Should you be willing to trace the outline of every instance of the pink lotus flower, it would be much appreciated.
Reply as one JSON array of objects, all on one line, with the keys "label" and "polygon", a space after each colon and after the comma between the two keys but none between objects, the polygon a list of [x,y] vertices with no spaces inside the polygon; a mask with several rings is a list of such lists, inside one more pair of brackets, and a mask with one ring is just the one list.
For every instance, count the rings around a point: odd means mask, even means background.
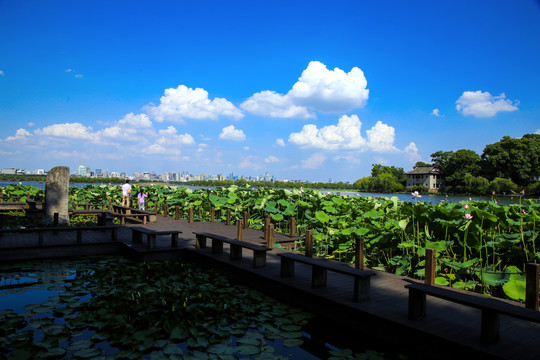
[{"label": "pink lotus flower", "polygon": [[467,220],[471,220],[473,217],[470,213],[466,213],[463,217],[464,218]]},{"label": "pink lotus flower", "polygon": [[468,203],[467,205],[466,203],[464,206],[465,209],[468,209],[469,207]]},{"label": "pink lotus flower", "polygon": [[418,191],[415,191],[410,194],[414,197],[412,198],[420,198],[423,196],[421,195],[420,195]]}]

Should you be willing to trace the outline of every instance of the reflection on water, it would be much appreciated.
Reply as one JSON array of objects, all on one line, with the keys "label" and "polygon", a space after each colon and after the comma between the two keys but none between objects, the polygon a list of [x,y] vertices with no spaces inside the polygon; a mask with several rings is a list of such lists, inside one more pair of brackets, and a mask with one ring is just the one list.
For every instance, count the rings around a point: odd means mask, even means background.
[{"label": "reflection on water", "polygon": [[[233,288],[225,291],[241,296],[237,299],[219,296],[218,305],[231,301],[241,306],[225,312],[220,316],[238,315],[245,328],[231,327],[237,320],[230,323],[226,320],[225,340],[213,342],[212,338],[206,339],[201,332],[215,325],[191,323],[185,335],[178,335],[178,339],[188,337],[187,341],[175,341],[171,331],[171,339],[153,338],[156,329],[146,326],[139,330],[133,328],[133,333],[125,333],[123,328],[130,328],[130,323],[120,319],[116,322],[103,323],[103,316],[119,316],[126,307],[131,308],[136,304],[125,300],[109,315],[104,305],[115,305],[115,291],[110,290],[111,280],[119,293],[127,294],[122,287],[134,286],[137,290],[131,294],[142,296],[146,292],[152,292],[147,299],[161,297],[160,304],[175,298],[175,294],[166,294],[173,282],[178,290],[204,278],[202,271],[193,265],[185,266],[194,270],[195,278],[183,277],[185,283],[179,283],[173,274],[164,273],[157,278],[150,278],[156,269],[166,269],[168,265],[131,263],[123,259],[112,257],[88,257],[73,260],[53,261],[38,261],[21,264],[0,266],[0,350],[9,357],[28,358],[61,358],[105,356],[123,356],[149,359],[160,358],[181,358],[181,354],[198,357],[208,352],[220,354],[220,358],[254,358],[277,359],[320,359],[333,355],[343,359],[350,358],[405,359],[411,357],[391,353],[384,344],[375,344],[376,340],[362,336],[362,343],[353,337],[342,336],[326,322],[315,319],[307,322],[303,311],[278,302],[259,293],[241,286],[229,284],[224,278],[208,277],[212,284],[196,283],[193,288],[201,293],[217,284]],[[145,308],[142,303],[144,310],[133,320],[133,325],[157,310]],[[114,346],[108,340],[117,333],[130,343],[121,342]],[[139,278],[132,280],[131,275],[140,271],[148,283],[141,283]],[[89,310],[96,304],[94,315],[89,317],[90,324],[83,320]],[[170,269],[185,268],[181,263],[175,263]],[[164,317],[175,318],[174,310]],[[303,326],[290,321],[296,317]],[[253,306],[253,315],[245,310]],[[188,312],[195,313],[200,310],[193,308]],[[271,328],[273,335],[269,337],[267,333]],[[354,350],[343,350],[348,347]]]}]

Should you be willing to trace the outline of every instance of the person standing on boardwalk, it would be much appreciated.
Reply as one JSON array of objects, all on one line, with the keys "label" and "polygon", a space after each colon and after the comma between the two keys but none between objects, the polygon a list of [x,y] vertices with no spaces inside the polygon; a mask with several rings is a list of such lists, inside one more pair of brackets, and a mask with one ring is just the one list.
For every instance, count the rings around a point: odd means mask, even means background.
[{"label": "person standing on boardwalk", "polygon": [[138,209],[141,210],[145,210],[145,198],[148,196],[147,193],[144,193],[142,186],[138,194]]},{"label": "person standing on boardwalk", "polygon": [[127,206],[128,208],[130,204],[131,186],[129,183],[129,179],[127,179],[125,184],[122,187],[122,206]]}]

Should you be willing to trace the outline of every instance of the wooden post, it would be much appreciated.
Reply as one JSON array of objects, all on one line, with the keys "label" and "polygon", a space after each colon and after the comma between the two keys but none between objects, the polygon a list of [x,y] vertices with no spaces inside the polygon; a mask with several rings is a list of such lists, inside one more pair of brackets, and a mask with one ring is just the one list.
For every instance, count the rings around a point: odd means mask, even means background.
[{"label": "wooden post", "polygon": [[191,208],[193,207],[189,208],[188,221],[189,223],[193,223],[194,222],[193,213],[193,208]]},{"label": "wooden post", "polygon": [[271,216],[269,215],[266,216],[264,223],[264,240],[267,241],[268,239],[268,230],[271,220]]},{"label": "wooden post", "polygon": [[248,228],[248,224],[249,214],[247,211],[244,211],[243,216],[243,229]]},{"label": "wooden post", "polygon": [[149,211],[148,204],[148,199],[146,196],[144,200],[144,204],[145,208],[144,206],[145,211]]},{"label": "wooden post", "polygon": [[313,257],[313,230],[307,230],[305,236],[305,256],[308,257]]},{"label": "wooden post", "polygon": [[365,244],[363,239],[362,238],[358,238],[356,239],[355,260],[355,268],[357,269],[364,270],[364,250]]},{"label": "wooden post", "polygon": [[242,241],[243,239],[243,228],[244,228],[243,224],[243,220],[238,220],[237,227],[237,240]]},{"label": "wooden post", "polygon": [[215,222],[215,208],[213,207],[211,207],[210,212],[210,222],[213,222],[211,223]]},{"label": "wooden post", "polygon": [[295,217],[291,217],[290,220],[290,236],[292,237],[296,237],[296,226]]},{"label": "wooden post", "polygon": [[436,269],[436,250],[434,249],[428,249],[430,248],[426,249],[425,260],[425,284],[430,285],[434,285],[435,283]]},{"label": "wooden post", "polygon": [[154,211],[157,215],[158,213],[158,204],[156,201],[154,208]]},{"label": "wooden post", "polygon": [[539,284],[540,264],[530,263],[526,263],[526,293],[525,306],[530,309],[538,311],[539,309]]},{"label": "wooden post", "polygon": [[175,219],[178,220],[180,219],[179,207],[177,204],[175,207]]},{"label": "wooden post", "polygon": [[86,203],[85,208],[86,210],[90,210],[89,204],[89,200],[87,199],[86,198]]},{"label": "wooden post", "polygon": [[231,223],[231,210],[229,209],[227,209],[226,216],[226,225],[230,225]]},{"label": "wooden post", "polygon": [[112,200],[110,197],[108,200],[108,209],[111,210],[112,210]]},{"label": "wooden post", "polygon": [[273,224],[269,224],[268,227],[268,233],[267,237],[266,242],[268,248],[273,249],[274,237],[274,226]]}]

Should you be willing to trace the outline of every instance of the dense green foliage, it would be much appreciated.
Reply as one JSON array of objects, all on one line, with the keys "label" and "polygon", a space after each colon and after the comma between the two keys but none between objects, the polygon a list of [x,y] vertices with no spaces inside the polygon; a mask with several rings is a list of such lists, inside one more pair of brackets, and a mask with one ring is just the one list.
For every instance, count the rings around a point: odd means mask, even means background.
[{"label": "dense green foliage", "polygon": [[[245,211],[249,212],[249,227],[262,229],[266,215],[270,215],[277,231],[290,233],[289,219],[295,216],[298,235],[303,235],[309,229],[314,230],[314,250],[317,255],[349,262],[354,261],[354,244],[357,237],[365,238],[367,249],[367,266],[406,276],[423,278],[425,248],[435,248],[438,252],[438,283],[450,285],[454,287],[480,290],[500,295],[503,283],[506,295],[515,299],[523,298],[521,290],[515,288],[521,281],[525,263],[540,261],[539,243],[537,239],[540,216],[540,205],[531,199],[512,205],[499,205],[495,201],[433,204],[420,201],[403,202],[396,199],[340,196],[320,193],[315,190],[280,190],[268,188],[255,188],[232,186],[224,188],[194,190],[159,186],[144,187],[149,196],[149,209],[157,208],[161,211],[163,204],[167,204],[171,217],[178,205],[181,218],[187,218],[189,208],[194,208],[195,221],[209,221],[210,209],[214,206],[219,220],[225,221],[225,210],[231,209],[233,222],[240,219]],[[70,188],[70,202],[82,204],[88,199],[90,203],[121,203],[121,192],[118,186],[90,186],[86,188]],[[32,187],[22,186],[5,187],[6,193],[25,193]],[[303,250],[303,240],[297,242],[297,250]],[[134,195],[140,187],[134,185]]]},{"label": "dense green foliage", "polygon": [[[444,193],[489,195],[494,192],[498,194],[508,194],[526,189],[527,194],[536,196],[540,194],[540,134],[526,134],[520,139],[516,139],[505,136],[498,142],[486,146],[481,156],[472,150],[462,149],[455,151],[437,151],[431,155],[431,164],[420,161],[415,164],[413,168],[431,166],[438,168],[445,181],[445,186],[439,190]],[[378,164],[373,164],[371,175],[358,180],[353,184],[356,189],[389,193],[401,191],[405,184],[406,178],[402,169]]]},{"label": "dense green foliage", "polygon": [[540,177],[540,134],[526,134],[520,139],[511,138],[507,136],[503,137],[499,142],[486,146],[481,156],[471,150],[463,149],[455,151],[439,151],[431,155],[433,166],[438,167],[445,178],[446,186],[443,191],[451,193],[461,193],[488,194],[492,192],[505,193],[515,192],[527,188],[527,193],[533,195],[540,195],[537,184]]},{"label": "dense green foliage", "polygon": [[403,191],[406,181],[406,177],[403,168],[391,166],[385,166],[378,164],[372,164],[371,177],[365,177],[356,181],[353,185],[354,188],[362,191],[371,192],[378,192],[393,193]]}]

